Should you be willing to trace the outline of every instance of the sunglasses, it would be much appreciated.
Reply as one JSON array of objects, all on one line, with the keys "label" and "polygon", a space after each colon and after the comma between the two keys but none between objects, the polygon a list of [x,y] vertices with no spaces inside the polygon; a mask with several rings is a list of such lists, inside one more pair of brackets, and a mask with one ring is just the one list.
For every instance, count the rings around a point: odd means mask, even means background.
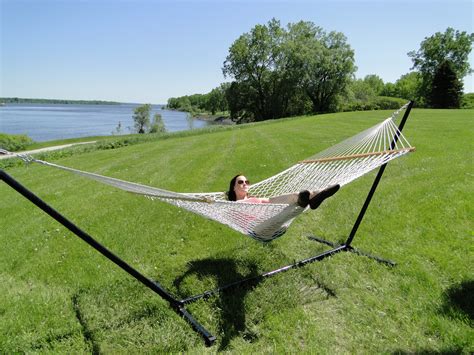
[{"label": "sunglasses", "polygon": [[250,184],[249,180],[239,180],[236,182],[240,185],[242,185],[244,183],[248,185]]}]

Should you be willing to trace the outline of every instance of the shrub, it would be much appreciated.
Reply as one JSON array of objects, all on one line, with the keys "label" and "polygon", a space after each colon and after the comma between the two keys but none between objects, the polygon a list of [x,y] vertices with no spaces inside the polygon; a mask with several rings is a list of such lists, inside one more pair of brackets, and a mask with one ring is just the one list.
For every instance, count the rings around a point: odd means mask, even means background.
[{"label": "shrub", "polygon": [[153,117],[153,119],[150,126],[149,133],[162,133],[166,132],[165,124],[164,123],[161,115],[159,114],[155,114]]},{"label": "shrub", "polygon": [[379,109],[383,110],[388,109],[397,109],[404,105],[407,101],[406,99],[391,97],[381,96],[379,96],[375,98],[375,102]]},{"label": "shrub", "polygon": [[466,109],[473,109],[474,107],[474,93],[467,93],[469,94],[464,94],[461,101],[461,108]]},{"label": "shrub", "polygon": [[382,96],[377,96],[373,98],[365,101],[361,100],[356,100],[343,103],[340,108],[340,111],[355,111],[378,110],[395,110],[399,108],[405,104],[407,100],[399,98],[390,97]]},{"label": "shrub", "polygon": [[5,149],[9,151],[16,151],[23,150],[27,147],[33,143],[34,143],[33,140],[26,135],[13,135],[4,133],[0,133],[0,148]]}]

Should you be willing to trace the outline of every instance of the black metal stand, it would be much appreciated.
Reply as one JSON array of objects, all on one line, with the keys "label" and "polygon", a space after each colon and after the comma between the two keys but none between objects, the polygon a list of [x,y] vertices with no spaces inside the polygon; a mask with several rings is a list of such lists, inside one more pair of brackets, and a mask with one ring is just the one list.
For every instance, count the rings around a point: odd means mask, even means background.
[{"label": "black metal stand", "polygon": [[[174,296],[163,288],[158,282],[148,278],[129,265],[67,219],[5,172],[0,169],[0,179],[6,183],[42,210],[71,231],[88,244],[140,282],[152,290],[169,303],[170,307],[190,324],[195,331],[203,337],[206,345],[210,346],[215,342],[216,337],[209,333],[185,308],[186,305],[201,299],[206,299],[218,293],[234,287],[259,281],[263,279],[292,269],[301,267],[307,264],[320,261],[328,257],[343,251],[347,251],[362,255],[390,265],[396,265],[393,261],[383,259],[358,250],[352,247],[351,244],[373,196],[387,164],[383,164],[380,168],[364,204],[352,229],[345,243],[340,245],[314,236],[308,237],[312,240],[326,244],[332,247],[332,249],[311,257],[277,269],[252,277],[236,281],[218,288],[196,295],[179,300]],[[399,131],[401,132],[412,108],[414,102],[410,102],[399,126]],[[395,136],[392,141],[391,150],[394,147],[399,137]]]},{"label": "black metal stand", "polygon": [[[343,247],[344,251],[349,251],[375,260],[379,262],[387,264],[391,266],[396,266],[395,262],[378,257],[356,249],[351,246],[351,244],[364,217],[368,207],[381,179],[386,167],[388,163],[384,163],[380,168],[373,183],[371,188],[359,214],[347,239],[344,244],[339,245],[323,239],[312,236],[308,237],[309,239],[334,247]],[[398,132],[402,131],[413,106],[414,102],[411,100],[398,127]],[[393,150],[399,138],[398,134],[392,138],[390,149]]]},{"label": "black metal stand", "polygon": [[152,290],[169,303],[170,307],[187,321],[191,325],[193,329],[203,337],[207,346],[211,345],[215,342],[216,338],[205,329],[185,308],[185,303],[175,298],[172,294],[167,291],[157,282],[145,276],[109,250],[58,212],[5,172],[0,169],[0,179],[30,201],[81,239],[133,277]]},{"label": "black metal stand", "polygon": [[[344,251],[350,252],[370,258],[382,263],[392,266],[396,265],[395,262],[375,256],[352,247],[351,244],[361,223],[387,165],[387,163],[381,166],[374,181],[367,197],[347,239],[343,244],[339,244],[320,238],[313,236],[309,237],[309,239],[331,246],[331,249],[322,253],[280,268],[252,277],[236,281],[212,290],[180,300],[185,304],[191,303],[201,299],[206,299],[218,293],[241,285],[254,283],[270,276],[296,268],[301,267],[307,264],[320,261],[328,257]],[[413,106],[413,100],[409,103],[397,131],[401,132]],[[397,135],[393,137],[390,147],[391,151],[394,148],[400,136]]]},{"label": "black metal stand", "polygon": [[390,266],[394,266],[397,264],[393,261],[381,258],[365,252],[352,247],[352,246],[345,244],[339,244],[320,238],[313,236],[309,236],[308,239],[319,242],[320,243],[328,245],[334,248],[338,248],[339,247],[343,249],[343,251],[346,251],[354,253],[358,255],[364,256],[372,259],[377,261],[381,263],[384,263]]}]

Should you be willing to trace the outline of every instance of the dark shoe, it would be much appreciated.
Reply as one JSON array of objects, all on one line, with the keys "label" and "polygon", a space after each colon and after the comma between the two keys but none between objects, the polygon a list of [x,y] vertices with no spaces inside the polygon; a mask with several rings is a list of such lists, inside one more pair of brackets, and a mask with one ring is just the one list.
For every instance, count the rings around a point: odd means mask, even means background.
[{"label": "dark shoe", "polygon": [[308,190],[304,190],[299,193],[297,203],[300,207],[305,208],[307,207],[310,201],[310,193]]},{"label": "dark shoe", "polygon": [[322,202],[327,198],[332,196],[333,195],[339,190],[340,186],[339,184],[335,184],[328,187],[317,194],[312,198],[311,198],[309,202],[311,209],[315,209],[319,207]]}]

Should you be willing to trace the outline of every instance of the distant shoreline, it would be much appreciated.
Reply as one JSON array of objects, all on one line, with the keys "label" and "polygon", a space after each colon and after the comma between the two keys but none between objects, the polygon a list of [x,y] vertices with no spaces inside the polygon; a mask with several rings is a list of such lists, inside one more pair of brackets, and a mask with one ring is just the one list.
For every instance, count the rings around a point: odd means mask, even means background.
[{"label": "distant shoreline", "polygon": [[[134,109],[141,104],[123,103],[116,105],[76,105],[68,104],[12,103],[0,108],[1,121],[0,131],[9,134],[23,134],[38,142],[73,138],[117,135],[122,133],[133,132],[134,123],[133,116]],[[152,114],[159,113],[162,117],[168,132],[188,130],[205,127],[208,123],[196,120],[190,121],[185,113],[162,110],[162,105],[155,105]]]},{"label": "distant shoreline", "polygon": [[30,98],[2,97],[0,99],[0,105],[11,104],[26,104],[30,103],[35,104],[78,104],[99,105],[118,105],[122,103],[118,102],[111,101],[93,100],[75,100],[53,99]]}]

